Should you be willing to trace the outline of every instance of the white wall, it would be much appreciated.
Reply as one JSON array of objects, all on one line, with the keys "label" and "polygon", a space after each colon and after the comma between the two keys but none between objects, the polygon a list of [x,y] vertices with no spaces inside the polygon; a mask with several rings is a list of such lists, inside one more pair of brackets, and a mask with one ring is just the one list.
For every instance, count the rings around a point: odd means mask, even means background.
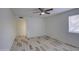
[{"label": "white wall", "polygon": [[41,36],[45,34],[45,33],[44,30],[45,32],[45,27],[44,20],[40,18],[34,17],[29,17],[27,18],[26,16],[27,23],[26,21],[27,25],[28,37],[32,37]]},{"label": "white wall", "polygon": [[46,31],[47,35],[48,35],[59,40],[63,41],[63,42],[71,44],[79,47],[79,34],[71,33],[68,32],[68,17],[72,15],[79,14],[79,9],[75,9],[75,10],[70,11],[60,14],[57,15],[44,18],[46,23]]},{"label": "white wall", "polygon": [[15,29],[16,31],[15,26],[15,19],[10,9],[8,8],[0,8],[0,50],[10,50],[11,47],[14,39],[15,37]]}]

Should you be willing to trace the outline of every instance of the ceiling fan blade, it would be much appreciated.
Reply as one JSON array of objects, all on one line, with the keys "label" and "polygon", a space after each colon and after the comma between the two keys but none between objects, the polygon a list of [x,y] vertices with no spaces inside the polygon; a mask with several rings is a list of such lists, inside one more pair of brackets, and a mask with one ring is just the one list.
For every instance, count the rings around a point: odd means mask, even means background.
[{"label": "ceiling fan blade", "polygon": [[51,13],[47,13],[45,14],[49,14]]},{"label": "ceiling fan blade", "polygon": [[49,11],[54,9],[52,8],[50,9],[45,10],[45,11]]},{"label": "ceiling fan blade", "polygon": [[40,12],[39,15],[42,15]]},{"label": "ceiling fan blade", "polygon": [[38,8],[42,13],[44,11],[43,8]]},{"label": "ceiling fan blade", "polygon": [[45,11],[45,14],[51,14],[49,12]]}]

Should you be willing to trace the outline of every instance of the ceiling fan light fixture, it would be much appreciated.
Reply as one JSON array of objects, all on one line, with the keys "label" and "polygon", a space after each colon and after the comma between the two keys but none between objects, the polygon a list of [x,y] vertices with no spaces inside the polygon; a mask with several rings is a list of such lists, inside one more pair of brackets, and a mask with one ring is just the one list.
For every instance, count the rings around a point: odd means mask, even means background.
[{"label": "ceiling fan light fixture", "polygon": [[43,15],[46,13],[44,12],[40,13]]}]

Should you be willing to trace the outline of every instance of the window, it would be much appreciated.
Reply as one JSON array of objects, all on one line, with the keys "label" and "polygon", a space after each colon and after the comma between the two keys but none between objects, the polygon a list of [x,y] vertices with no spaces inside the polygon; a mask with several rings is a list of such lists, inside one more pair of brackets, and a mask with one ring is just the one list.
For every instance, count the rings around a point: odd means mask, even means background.
[{"label": "window", "polygon": [[69,16],[69,32],[75,33],[79,33],[79,15],[75,15],[73,16]]}]

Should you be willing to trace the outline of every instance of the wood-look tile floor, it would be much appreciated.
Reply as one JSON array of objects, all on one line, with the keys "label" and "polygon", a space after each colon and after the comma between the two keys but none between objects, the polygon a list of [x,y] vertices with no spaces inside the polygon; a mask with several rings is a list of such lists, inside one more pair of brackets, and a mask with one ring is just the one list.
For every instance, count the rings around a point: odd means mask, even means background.
[{"label": "wood-look tile floor", "polygon": [[18,46],[16,42],[15,40],[12,46],[11,51],[79,51],[79,48],[68,44],[62,42],[48,37],[38,37],[36,38],[32,38],[28,40],[28,44],[22,43],[22,45]]}]

